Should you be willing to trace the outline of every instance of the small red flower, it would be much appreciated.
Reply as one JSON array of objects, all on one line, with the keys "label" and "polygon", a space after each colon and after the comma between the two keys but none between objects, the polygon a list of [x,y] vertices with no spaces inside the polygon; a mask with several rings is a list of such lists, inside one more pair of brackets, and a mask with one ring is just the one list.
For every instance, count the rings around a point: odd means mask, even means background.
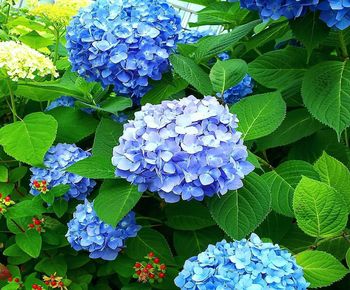
[{"label": "small red flower", "polygon": [[165,276],[165,274],[161,272],[161,273],[158,274],[159,278],[163,279]]},{"label": "small red flower", "polygon": [[154,263],[159,264],[160,260],[159,258],[154,258]]}]

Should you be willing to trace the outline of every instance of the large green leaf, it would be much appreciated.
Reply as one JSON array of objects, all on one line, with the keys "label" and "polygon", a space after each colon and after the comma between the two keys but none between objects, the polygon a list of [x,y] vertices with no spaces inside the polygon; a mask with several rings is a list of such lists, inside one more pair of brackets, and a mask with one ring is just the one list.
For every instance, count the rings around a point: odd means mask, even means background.
[{"label": "large green leaf", "polygon": [[115,226],[119,223],[126,214],[134,207],[141,197],[142,193],[138,191],[137,186],[132,185],[126,181],[121,179],[116,180],[105,180],[100,189],[99,194],[96,198],[94,202],[94,208],[99,218],[108,224]]},{"label": "large green leaf", "polygon": [[190,58],[181,55],[173,54],[170,56],[170,60],[176,73],[195,88],[203,95],[210,95],[212,92],[212,88],[209,76],[205,71]]},{"label": "large green leaf", "polygon": [[265,218],[270,211],[271,199],[269,188],[264,179],[253,172],[244,179],[244,186],[240,189],[236,191],[231,191],[220,197],[213,197],[208,202],[209,210],[213,218],[220,227],[231,237],[235,239],[241,239],[253,231]]},{"label": "large green leaf", "polygon": [[308,70],[305,76],[302,87],[302,94],[304,102],[307,108],[315,118],[335,130],[339,137],[345,128],[347,128],[350,124],[350,65],[348,61],[341,62],[339,61],[327,61],[318,64]]},{"label": "large green leaf", "polygon": [[338,191],[343,197],[348,207],[348,211],[350,212],[350,172],[346,166],[336,159],[330,156],[325,152],[315,164],[314,167],[318,171],[321,180]]},{"label": "large green leaf", "polygon": [[251,140],[268,135],[278,128],[284,119],[286,112],[286,105],[279,92],[273,92],[264,94],[251,96],[249,98],[245,98],[235,104],[230,108],[230,112],[237,115],[239,122],[239,129],[244,135],[244,140]]},{"label": "large green leaf", "polygon": [[348,210],[343,198],[337,191],[326,184],[306,177],[303,177],[295,190],[293,202],[293,206],[295,214],[299,227],[308,235],[319,238],[324,238],[336,236],[345,228],[348,218]]},{"label": "large green leaf", "polygon": [[35,266],[35,270],[39,272],[44,273],[47,275],[52,275],[50,274],[56,273],[60,276],[65,276],[67,271],[67,263],[63,255],[55,255],[51,257],[45,257],[38,262]]},{"label": "large green leaf", "polygon": [[5,152],[19,161],[35,166],[42,166],[44,156],[55,140],[57,129],[57,122],[53,117],[40,112],[36,112],[26,116],[23,120],[5,126],[0,129],[0,143],[3,147]]},{"label": "large green leaf", "polygon": [[34,258],[37,258],[40,254],[42,243],[42,239],[40,233],[34,229],[30,229],[25,232],[16,234],[16,243],[19,247],[22,250],[30,256]]},{"label": "large green leaf", "polygon": [[142,228],[138,233],[136,237],[128,239],[127,244],[126,252],[128,256],[136,260],[142,261],[144,258],[144,256],[151,252],[153,252],[155,256],[159,258],[162,263],[170,264],[174,264],[174,259],[167,241],[162,234],[155,230],[147,228]]},{"label": "large green leaf", "polygon": [[337,281],[341,280],[349,271],[334,257],[330,254],[325,252],[319,251],[306,251],[296,255],[297,264],[303,268],[304,274],[306,280],[311,283],[310,288],[314,288],[325,287],[330,285]]},{"label": "large green leaf", "polygon": [[279,128],[270,135],[257,140],[258,148],[261,150],[287,145],[295,142],[303,138],[311,135],[320,129],[321,129],[323,125],[310,115],[310,114],[305,108],[301,108],[286,113],[286,117]]},{"label": "large green leaf", "polygon": [[246,74],[248,69],[247,65],[243,60],[237,59],[231,59],[226,61],[222,61],[218,60],[212,68],[210,73],[210,77],[213,87],[214,91],[223,94],[225,90],[226,90],[236,85],[243,79]]},{"label": "large green leaf", "polygon": [[250,63],[248,71],[252,78],[264,86],[270,88],[282,90],[294,86],[299,86],[306,71],[306,51],[300,48],[292,48],[290,47],[282,50],[272,51],[260,56]]}]

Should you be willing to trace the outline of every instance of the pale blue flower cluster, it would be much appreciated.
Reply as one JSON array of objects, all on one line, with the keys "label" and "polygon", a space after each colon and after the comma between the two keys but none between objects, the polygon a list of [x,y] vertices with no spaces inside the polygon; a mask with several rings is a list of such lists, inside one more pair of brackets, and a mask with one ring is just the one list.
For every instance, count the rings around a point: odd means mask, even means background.
[{"label": "pale blue flower cluster", "polygon": [[141,227],[136,224],[135,216],[135,212],[130,212],[120,221],[116,227],[114,227],[105,223],[98,218],[93,208],[93,203],[91,203],[85,199],[85,203],[77,206],[73,215],[73,219],[68,222],[68,231],[66,235],[68,241],[75,251],[86,250],[90,252],[89,257],[95,259],[100,258],[106,260],[115,260],[121,250],[126,247],[124,242],[129,238],[136,236]]},{"label": "pale blue flower cluster", "polygon": [[64,170],[77,162],[90,156],[91,154],[85,151],[73,144],[64,144],[60,143],[55,146],[53,146],[49,149],[44,158],[44,168],[35,167],[31,167],[30,170],[32,174],[30,181],[31,188],[30,193],[35,196],[41,193],[34,185],[34,181],[46,181],[48,191],[49,190],[58,185],[66,184],[71,186],[70,188],[64,196],[66,200],[73,198],[80,200],[84,200],[92,191],[96,183],[94,180],[87,178],[66,171]]},{"label": "pale blue flower cluster", "polygon": [[350,0],[323,0],[316,8],[321,11],[320,18],[330,27],[339,28],[337,29],[344,30],[350,26]]},{"label": "pale blue flower cluster", "polygon": [[206,290],[213,289],[222,290],[226,289],[243,290],[259,290],[272,289],[295,290],[305,290],[309,285],[304,278],[302,268],[296,264],[296,260],[287,250],[283,250],[277,245],[270,243],[263,243],[256,234],[252,234],[249,241],[245,239],[229,243],[224,240],[214,245],[209,245],[208,248],[197,256],[191,258],[186,261],[183,269],[175,279],[176,286],[184,290]]},{"label": "pale blue flower cluster", "polygon": [[226,90],[223,94],[218,93],[217,96],[223,99],[226,104],[233,104],[239,101],[240,100],[253,92],[253,87],[254,85],[251,76],[247,74],[239,84]]},{"label": "pale blue flower cluster", "polygon": [[160,80],[163,73],[169,70],[169,55],[175,48],[181,26],[179,17],[173,7],[167,4],[166,0],[97,0],[87,7],[82,9],[73,19],[67,29],[67,47],[73,70],[90,81],[99,81],[105,86],[114,85],[114,89],[117,93],[129,96],[138,104],[140,98],[149,90],[149,80]]},{"label": "pale blue flower cluster", "polygon": [[199,31],[201,30],[187,29],[183,29],[180,33],[178,43],[187,44],[192,44],[196,43],[201,39],[204,37],[211,35],[214,35],[213,31],[209,30]]},{"label": "pale blue flower cluster", "polygon": [[139,191],[146,191],[157,192],[167,202],[173,203],[181,200],[203,200],[206,195],[210,197],[216,194],[224,195],[228,190],[236,190],[243,186],[242,179],[254,169],[253,165],[246,161],[248,153],[241,137],[241,133],[236,130],[238,121],[235,115],[230,113],[228,107],[220,104],[216,98],[208,96],[201,100],[192,96],[180,100],[164,101],[158,105],[145,104],[140,111],[135,113],[135,119],[124,125],[124,131],[119,140],[119,145],[114,148],[112,162],[116,169],[116,175],[138,185]]}]

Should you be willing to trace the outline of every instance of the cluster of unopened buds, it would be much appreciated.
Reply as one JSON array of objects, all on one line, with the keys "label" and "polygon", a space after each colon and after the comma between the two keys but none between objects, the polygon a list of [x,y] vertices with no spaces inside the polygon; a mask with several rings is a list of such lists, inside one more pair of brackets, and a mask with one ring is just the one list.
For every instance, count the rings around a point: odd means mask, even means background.
[{"label": "cluster of unopened buds", "polygon": [[40,181],[34,180],[33,183],[33,187],[40,192],[44,194],[46,194],[48,192],[47,183],[45,180]]},{"label": "cluster of unopened buds", "polygon": [[20,289],[22,286],[23,288],[23,284],[20,279],[21,278],[13,278],[11,275],[8,279],[8,281],[9,283],[14,282],[18,284]]},{"label": "cluster of unopened buds", "polygon": [[153,252],[151,252],[145,257],[147,261],[139,262],[135,263],[134,267],[135,271],[135,273],[133,277],[138,279],[138,282],[146,283],[148,282],[152,284],[156,282],[162,282],[162,281],[165,277],[166,269],[166,265],[161,263],[159,258],[155,257]]},{"label": "cluster of unopened buds", "polygon": [[62,280],[63,278],[56,275],[56,273],[53,274],[49,276],[44,275],[43,278],[44,283],[50,288],[55,289],[63,290],[67,290],[69,289],[65,286],[63,281]]},{"label": "cluster of unopened buds", "polygon": [[41,286],[36,284],[33,284],[32,287],[33,290],[43,290],[45,289]]},{"label": "cluster of unopened buds", "polygon": [[31,222],[28,226],[29,229],[34,229],[38,231],[39,233],[44,232],[43,227],[45,221],[42,217],[42,219],[35,218],[35,216],[32,220],[32,224]]},{"label": "cluster of unopened buds", "polygon": [[2,214],[6,213],[8,207],[15,204],[15,203],[11,198],[10,196],[5,196],[5,198],[1,192],[0,194],[0,214]]}]

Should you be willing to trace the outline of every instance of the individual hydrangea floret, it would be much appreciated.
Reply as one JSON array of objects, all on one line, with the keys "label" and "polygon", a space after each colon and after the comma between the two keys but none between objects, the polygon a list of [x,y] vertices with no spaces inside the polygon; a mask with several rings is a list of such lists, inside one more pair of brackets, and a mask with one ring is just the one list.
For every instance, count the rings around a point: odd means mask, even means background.
[{"label": "individual hydrangea floret", "polygon": [[42,54],[26,45],[19,42],[11,41],[4,41],[0,43],[0,68],[8,77],[14,81],[17,81],[21,79],[35,79],[35,77],[44,77],[48,75],[58,76],[55,65],[53,63],[50,59]]},{"label": "individual hydrangea floret", "polygon": [[97,0],[87,7],[81,10],[67,28],[67,47],[73,70],[77,72],[88,80],[101,82],[104,86],[113,85],[116,92],[130,97],[138,104],[140,97],[150,89],[149,80],[160,80],[163,73],[169,70],[169,55],[175,48],[181,26],[179,18],[174,8],[164,0]]},{"label": "individual hydrangea floret", "polygon": [[240,100],[253,92],[253,82],[251,76],[247,74],[239,84],[227,90],[222,94],[217,93],[217,96],[223,99],[226,104],[233,104],[239,101]]},{"label": "individual hydrangea floret", "polygon": [[[277,20],[282,17],[287,17],[285,18],[291,19],[299,17],[305,13],[309,7],[312,7],[318,4],[319,0],[241,0],[240,2],[242,8],[246,8],[250,10],[254,10],[259,12],[261,18],[266,21],[270,19]],[[235,2],[234,0],[229,2]]]},{"label": "individual hydrangea floret", "polygon": [[287,250],[283,250],[277,245],[270,243],[263,243],[256,234],[252,234],[249,240],[244,239],[240,241],[235,241],[230,243],[225,241],[219,242],[215,245],[209,245],[208,248],[197,256],[191,258],[186,261],[183,269],[175,279],[176,286],[184,290],[189,289],[193,290],[216,289],[257,290],[273,289],[296,290],[305,290],[309,285],[304,278],[302,268],[296,264],[296,260]]},{"label": "individual hydrangea floret", "polygon": [[210,30],[205,30],[203,31],[199,30],[187,29],[183,29],[180,33],[178,43],[185,44],[192,44],[196,43],[201,39],[204,37],[211,35],[214,35],[214,32]]},{"label": "individual hydrangea floret", "polygon": [[235,190],[243,186],[242,179],[254,169],[253,165],[246,161],[247,157],[247,150],[241,138],[241,133],[236,130],[238,121],[235,115],[230,113],[228,107],[220,104],[216,98],[208,96],[201,100],[192,96],[179,100],[165,101],[158,105],[145,104],[140,111],[135,113],[135,119],[124,125],[124,132],[119,140],[120,144],[113,149],[112,163],[116,168],[116,175],[138,185],[139,191],[146,191],[157,192],[167,202],[177,202],[181,199],[186,200],[203,200],[206,195],[210,197],[216,194],[224,195],[228,190]]},{"label": "individual hydrangea floret", "polygon": [[48,191],[55,186],[65,184],[70,185],[70,188],[64,196],[66,200],[73,198],[80,200],[84,200],[92,191],[96,183],[94,180],[77,175],[66,171],[66,169],[75,163],[92,155],[73,144],[64,144],[60,143],[55,146],[53,146],[49,149],[44,158],[44,168],[35,167],[31,167],[30,170],[32,174],[30,181],[31,188],[30,193],[35,196],[41,193],[37,186],[38,182],[45,182],[45,185]]},{"label": "individual hydrangea floret", "polygon": [[135,212],[130,212],[120,221],[116,227],[114,227],[105,223],[98,218],[93,208],[93,204],[86,200],[85,199],[85,203],[77,206],[72,220],[69,221],[68,226],[68,231],[66,235],[68,241],[76,251],[85,250],[89,251],[90,253],[89,257],[94,259],[99,258],[106,260],[113,260],[117,257],[119,252],[125,247],[125,241],[129,238],[136,236],[141,227],[136,224],[135,216]]},{"label": "individual hydrangea floret", "polygon": [[323,20],[329,27],[336,28],[342,30],[347,29],[350,25],[350,1],[329,0],[325,0],[320,2],[320,4],[316,8],[321,11],[320,16],[321,20]]}]

